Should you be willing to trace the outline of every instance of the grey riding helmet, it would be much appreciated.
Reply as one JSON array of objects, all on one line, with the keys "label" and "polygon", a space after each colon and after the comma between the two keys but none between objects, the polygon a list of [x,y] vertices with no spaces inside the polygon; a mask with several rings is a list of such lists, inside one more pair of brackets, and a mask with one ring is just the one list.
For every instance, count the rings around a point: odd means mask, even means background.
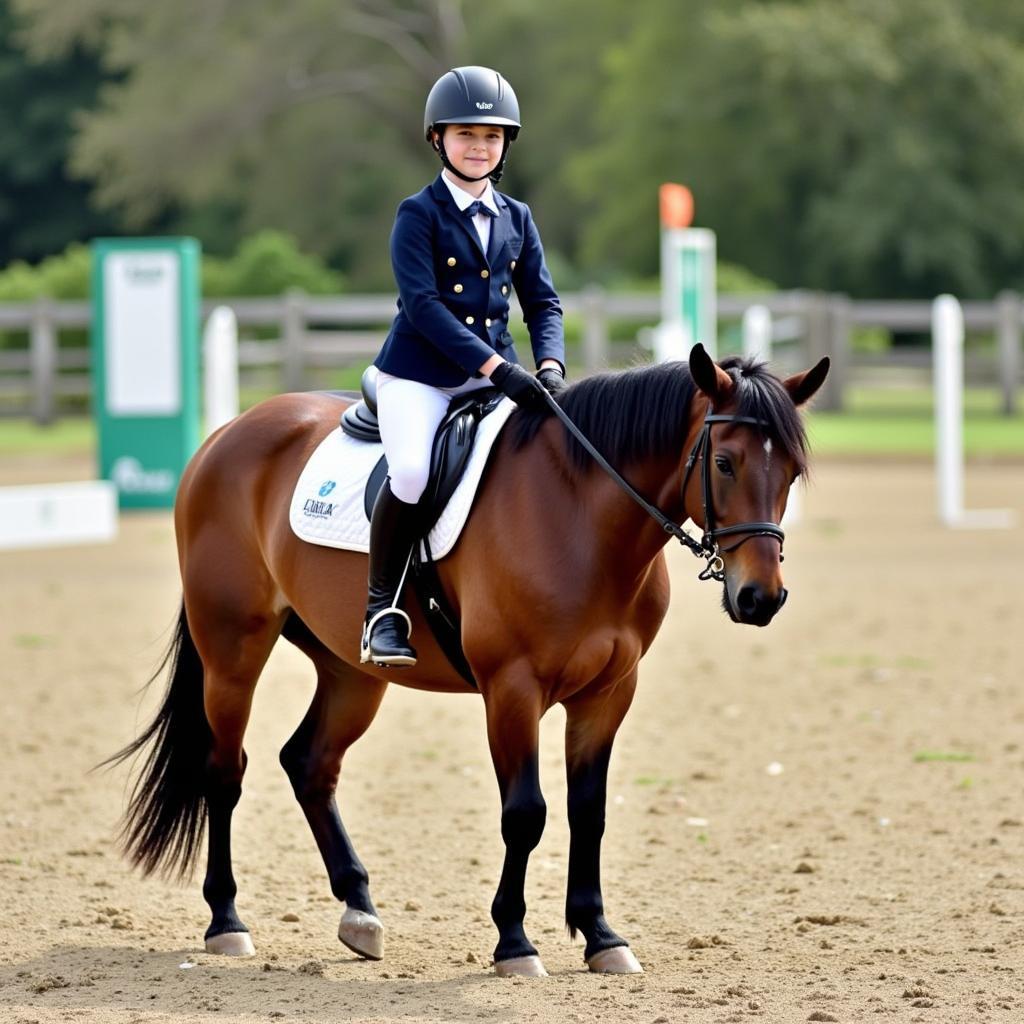
[{"label": "grey riding helmet", "polygon": [[[438,79],[428,94],[424,116],[424,132],[426,139],[437,151],[445,167],[461,179],[467,181],[479,181],[488,176],[496,183],[500,180],[509,148],[521,129],[519,106],[514,90],[501,74],[492,69],[478,66],[466,66],[450,70]],[[494,170],[490,174],[472,178],[465,175],[453,167],[445,151],[443,141],[443,126],[451,124],[485,124],[502,125],[505,129],[502,156]],[[430,136],[436,129],[441,137],[437,144]]]}]

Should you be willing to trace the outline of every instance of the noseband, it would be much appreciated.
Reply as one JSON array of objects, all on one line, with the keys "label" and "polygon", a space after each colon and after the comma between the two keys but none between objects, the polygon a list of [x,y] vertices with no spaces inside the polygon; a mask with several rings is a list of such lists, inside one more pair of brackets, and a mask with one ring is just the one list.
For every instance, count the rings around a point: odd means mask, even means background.
[{"label": "noseband", "polygon": [[[770,522],[749,522],[716,529],[710,475],[711,427],[717,423],[745,424],[764,428],[771,426],[767,421],[751,417],[708,412],[688,457],[680,493],[685,510],[685,492],[696,463],[701,462],[701,491],[705,526],[701,540],[697,541],[678,524],[645,499],[620,475],[594,447],[550,395],[546,395],[548,406],[586,450],[625,492],[653,518],[657,521],[663,530],[675,538],[696,556],[706,559],[707,564],[697,577],[702,580],[713,579],[721,583],[725,579],[723,554],[731,553],[755,536],[769,536],[778,540],[780,545],[780,560],[785,534],[778,524]],[[720,549],[718,538],[738,534],[747,534],[729,548]]]}]

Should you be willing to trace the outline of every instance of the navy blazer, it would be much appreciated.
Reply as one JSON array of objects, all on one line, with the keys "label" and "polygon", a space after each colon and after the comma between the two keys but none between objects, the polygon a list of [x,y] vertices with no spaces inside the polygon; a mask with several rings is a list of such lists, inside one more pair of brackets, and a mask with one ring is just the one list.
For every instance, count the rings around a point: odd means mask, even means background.
[{"label": "navy blazer", "polygon": [[477,374],[480,366],[496,352],[509,361],[518,362],[508,327],[510,290],[514,287],[528,328],[535,362],[551,357],[565,366],[562,310],[546,265],[539,235],[527,205],[494,191],[494,200],[501,214],[491,220],[489,245],[485,254],[471,218],[460,210],[440,175],[432,184],[400,203],[391,237],[391,257],[399,292],[397,315],[375,363],[383,372],[439,387],[458,387]]}]

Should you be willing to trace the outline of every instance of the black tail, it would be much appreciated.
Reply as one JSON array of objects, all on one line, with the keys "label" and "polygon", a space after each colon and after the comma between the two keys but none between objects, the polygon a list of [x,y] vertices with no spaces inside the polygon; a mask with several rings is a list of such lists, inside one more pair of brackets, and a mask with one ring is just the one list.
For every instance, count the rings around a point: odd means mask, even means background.
[{"label": "black tail", "polygon": [[190,873],[202,842],[206,821],[204,787],[205,767],[212,737],[203,706],[203,667],[190,632],[183,602],[174,636],[157,670],[146,685],[152,683],[170,664],[170,679],[165,698],[152,724],[133,742],[103,762],[104,766],[124,762],[149,745],[149,750],[134,783],[122,826],[121,837],[126,856],[147,875],[157,871],[182,878]]}]

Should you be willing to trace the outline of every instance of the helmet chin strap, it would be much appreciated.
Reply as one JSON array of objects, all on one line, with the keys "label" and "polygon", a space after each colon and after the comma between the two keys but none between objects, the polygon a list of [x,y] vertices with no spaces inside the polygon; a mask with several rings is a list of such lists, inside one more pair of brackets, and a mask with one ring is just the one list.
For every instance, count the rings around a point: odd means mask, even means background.
[{"label": "helmet chin strap", "polygon": [[476,177],[468,176],[454,167],[447,154],[444,145],[442,134],[434,144],[434,148],[438,153],[443,164],[446,168],[459,178],[467,182],[475,183],[490,178],[496,185],[500,180],[503,173],[503,168],[511,142],[507,137],[504,141],[502,155],[495,168],[489,173]]}]

